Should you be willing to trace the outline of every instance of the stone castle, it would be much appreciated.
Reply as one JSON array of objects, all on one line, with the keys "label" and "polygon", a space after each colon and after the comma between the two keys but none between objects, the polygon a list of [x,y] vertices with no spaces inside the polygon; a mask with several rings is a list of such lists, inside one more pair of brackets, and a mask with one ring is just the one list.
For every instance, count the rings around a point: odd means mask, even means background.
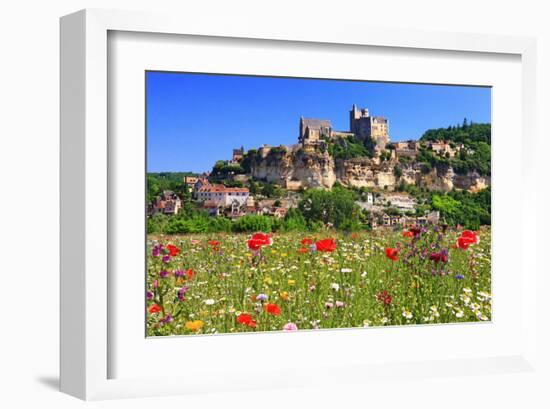
[{"label": "stone castle", "polygon": [[389,134],[389,122],[387,118],[380,116],[370,116],[368,108],[359,108],[354,104],[352,108],[349,112],[349,131],[338,131],[334,130],[330,120],[307,118],[301,117],[299,127],[299,134],[298,141],[304,146],[315,146],[331,139],[350,136],[354,136],[363,142],[370,137],[375,144],[375,148],[378,152],[384,150],[390,141]]}]

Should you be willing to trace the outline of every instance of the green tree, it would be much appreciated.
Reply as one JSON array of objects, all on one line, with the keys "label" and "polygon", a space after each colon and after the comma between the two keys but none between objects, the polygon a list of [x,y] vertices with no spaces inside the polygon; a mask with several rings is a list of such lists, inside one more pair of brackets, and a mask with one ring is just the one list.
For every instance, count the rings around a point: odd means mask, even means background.
[{"label": "green tree", "polygon": [[302,199],[299,203],[298,208],[307,222],[321,222],[326,225],[330,223],[337,228],[353,225],[354,222],[358,221],[358,215],[359,211],[358,207],[355,203],[355,194],[347,189],[336,187],[331,190],[315,189],[310,189],[304,194]]}]

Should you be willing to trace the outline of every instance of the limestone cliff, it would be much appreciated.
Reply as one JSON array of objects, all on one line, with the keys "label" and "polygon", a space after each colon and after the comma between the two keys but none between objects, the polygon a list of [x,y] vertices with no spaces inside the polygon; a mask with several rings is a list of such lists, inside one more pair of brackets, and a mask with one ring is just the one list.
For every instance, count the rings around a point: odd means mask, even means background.
[{"label": "limestone cliff", "polygon": [[411,164],[405,167],[400,166],[401,170],[399,177],[396,176],[395,168],[398,164],[397,160],[381,161],[377,158],[334,159],[329,153],[316,150],[305,151],[298,147],[284,149],[278,148],[261,150],[250,160],[250,175],[255,179],[276,183],[289,190],[298,190],[302,188],[330,188],[337,182],[349,187],[367,187],[393,190],[401,181],[434,190],[448,191],[454,188],[475,191],[480,190],[490,185],[490,177],[482,176],[475,172],[464,174],[456,174],[452,167],[433,169],[428,172],[419,164]]}]

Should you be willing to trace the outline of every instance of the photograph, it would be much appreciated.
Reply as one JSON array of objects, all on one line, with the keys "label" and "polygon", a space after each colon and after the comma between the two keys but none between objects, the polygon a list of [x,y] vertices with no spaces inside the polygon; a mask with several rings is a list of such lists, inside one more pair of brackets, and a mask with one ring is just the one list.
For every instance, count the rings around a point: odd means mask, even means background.
[{"label": "photograph", "polygon": [[146,268],[144,275],[146,337],[204,335],[281,331],[306,331],[395,326],[492,322],[491,227],[491,137],[492,87],[466,84],[431,84],[339,79],[282,77],[190,72],[145,71],[146,193],[144,201]]}]

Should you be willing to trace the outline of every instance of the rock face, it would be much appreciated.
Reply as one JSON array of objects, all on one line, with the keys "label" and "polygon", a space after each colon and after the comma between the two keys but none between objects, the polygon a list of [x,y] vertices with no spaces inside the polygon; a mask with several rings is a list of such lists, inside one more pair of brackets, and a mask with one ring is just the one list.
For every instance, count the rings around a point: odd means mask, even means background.
[{"label": "rock face", "polygon": [[467,174],[458,174],[450,167],[442,169],[433,169],[428,172],[422,170],[422,166],[418,164],[413,164],[403,168],[398,178],[394,169],[399,162],[393,160],[382,162],[377,158],[335,159],[327,152],[311,151],[307,152],[301,149],[276,150],[263,150],[251,160],[250,170],[252,178],[276,183],[289,190],[298,190],[302,188],[330,188],[337,182],[349,187],[368,187],[392,190],[401,182],[412,184],[432,190],[450,191],[454,188],[473,191],[477,191],[490,186],[490,177],[482,176],[475,172],[471,172]]},{"label": "rock face", "polygon": [[270,152],[265,155],[254,158],[251,164],[251,174],[253,178],[278,183],[290,190],[297,190],[303,187],[326,188],[332,187],[336,181],[336,177],[334,167],[334,161],[328,153],[323,154],[319,153],[307,153],[300,150],[295,152]]},{"label": "rock face", "polygon": [[408,167],[404,170],[401,178],[405,183],[414,184],[420,187],[424,187],[430,190],[434,190],[449,191],[455,189],[468,190],[474,192],[481,190],[490,186],[490,176],[483,176],[476,172],[471,172],[464,174],[457,174],[451,166],[439,169],[435,168],[428,172],[423,172],[421,165],[414,165]]}]

